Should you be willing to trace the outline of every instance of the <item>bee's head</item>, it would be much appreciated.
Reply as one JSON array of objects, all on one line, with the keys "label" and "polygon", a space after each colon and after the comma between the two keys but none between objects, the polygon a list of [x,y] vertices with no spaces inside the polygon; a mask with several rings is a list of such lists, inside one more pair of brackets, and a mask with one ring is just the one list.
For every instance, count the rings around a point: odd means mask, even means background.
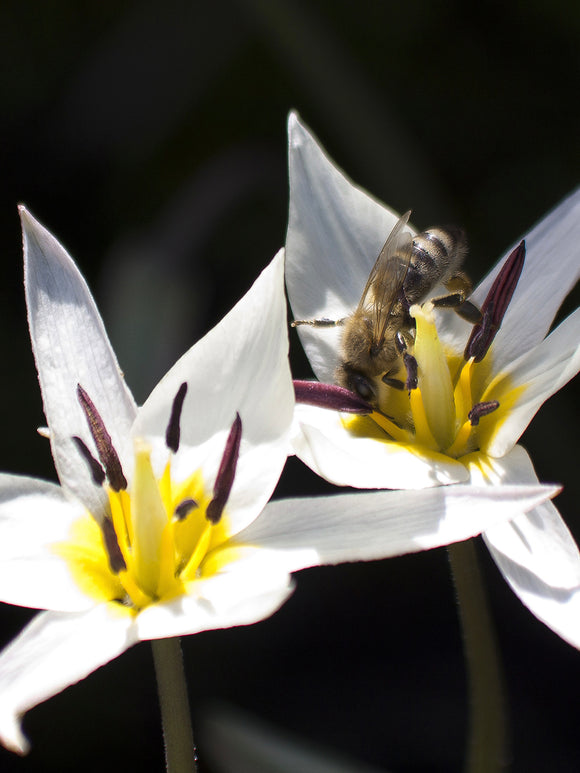
[{"label": "bee's head", "polygon": [[375,378],[367,375],[355,368],[349,363],[343,362],[337,368],[335,376],[337,383],[355,393],[364,400],[374,407],[378,407],[378,387]]}]

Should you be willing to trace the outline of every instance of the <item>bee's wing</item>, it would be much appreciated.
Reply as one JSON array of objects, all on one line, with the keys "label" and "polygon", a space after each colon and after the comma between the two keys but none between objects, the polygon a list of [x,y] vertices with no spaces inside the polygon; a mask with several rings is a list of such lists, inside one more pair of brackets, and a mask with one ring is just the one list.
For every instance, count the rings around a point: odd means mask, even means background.
[{"label": "bee's wing", "polygon": [[394,304],[402,298],[401,292],[412,254],[412,235],[404,229],[408,222],[411,211],[407,211],[398,221],[389,235],[372,269],[360,300],[358,310],[363,311],[372,319],[373,327],[373,340],[375,345],[381,346]]}]

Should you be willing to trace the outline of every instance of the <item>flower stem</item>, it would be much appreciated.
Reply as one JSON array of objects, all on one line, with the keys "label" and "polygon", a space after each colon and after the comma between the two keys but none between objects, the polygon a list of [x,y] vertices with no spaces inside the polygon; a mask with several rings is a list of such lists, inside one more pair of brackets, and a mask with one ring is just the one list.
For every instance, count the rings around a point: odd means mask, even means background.
[{"label": "flower stem", "polygon": [[197,770],[197,756],[193,736],[181,646],[179,638],[153,640],[152,645],[163,729],[166,765],[167,773],[191,773]]},{"label": "flower stem", "polygon": [[494,629],[485,594],[474,541],[469,540],[448,546],[448,552],[457,598],[462,629],[470,698],[470,723],[465,773],[496,773],[506,769],[506,721],[501,668]]}]

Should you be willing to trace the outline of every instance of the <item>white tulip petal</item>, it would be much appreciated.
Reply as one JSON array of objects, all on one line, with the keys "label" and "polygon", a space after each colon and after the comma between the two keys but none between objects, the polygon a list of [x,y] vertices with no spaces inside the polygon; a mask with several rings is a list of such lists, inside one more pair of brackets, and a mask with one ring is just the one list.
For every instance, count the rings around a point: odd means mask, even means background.
[{"label": "white tulip petal", "polygon": [[[187,594],[168,603],[154,605],[144,610],[137,619],[139,637],[144,640],[193,634],[202,631],[251,624],[269,617],[281,606],[293,591],[294,586],[287,570],[277,557],[266,551],[247,550],[240,556],[236,555],[224,568],[222,572],[193,582]],[[233,552],[239,554],[240,550],[233,544]]]},{"label": "white tulip petal", "polygon": [[495,527],[485,532],[485,541],[506,579],[510,580],[510,572],[522,570],[531,577],[535,577],[548,587],[555,589],[569,589],[580,588],[580,553],[572,536],[555,506],[549,501],[526,513],[521,515],[508,524]]},{"label": "white tulip petal", "polygon": [[[580,187],[538,223],[526,236],[526,259],[523,271],[513,297],[494,343],[494,369],[501,370],[508,367],[510,362],[540,342],[548,331],[556,313],[564,299],[580,277]],[[512,251],[512,246],[473,294],[476,303],[483,301],[493,281],[505,259]]]},{"label": "white tulip petal", "polygon": [[540,620],[563,639],[576,648],[580,649],[580,587],[565,589],[555,587],[543,581],[542,578],[513,561],[498,551],[491,550],[492,555],[500,571],[514,592],[528,609]]},{"label": "white tulip petal", "polygon": [[537,479],[529,455],[522,446],[517,445],[504,458],[494,458],[486,455],[474,454],[474,462],[470,456],[464,458],[469,471],[471,483],[476,486],[491,485],[514,484],[525,483],[523,484],[536,483]]},{"label": "white tulip petal", "polygon": [[82,679],[99,667],[118,656],[137,641],[132,617],[126,609],[114,604],[99,605],[88,612],[72,613],[47,612],[39,614],[0,655],[0,742],[13,751],[23,754],[28,751],[29,745],[21,730],[20,719],[26,711]]},{"label": "white tulip petal", "polygon": [[409,491],[388,491],[339,495],[327,497],[275,501],[268,504],[261,518],[237,536],[238,541],[276,551],[281,565],[292,571],[311,566],[352,561],[381,559],[421,551],[467,539],[536,505],[557,492],[557,487],[536,485],[482,487],[460,484],[455,486]]},{"label": "white tulip petal", "polygon": [[236,520],[236,529],[241,528],[255,518],[269,498],[279,478],[289,450],[289,437],[294,405],[294,395],[288,359],[288,341],[283,276],[283,251],[280,251],[247,293],[217,325],[181,358],[162,380],[140,410],[133,432],[135,436],[157,437],[157,470],[161,469],[168,454],[163,450],[165,433],[173,400],[180,385],[187,381],[188,387],[181,417],[181,445],[172,463],[172,470],[176,479],[183,479],[200,467],[203,471],[205,481],[211,490],[223,454],[227,437],[237,411],[242,419],[242,441],[234,484],[228,502],[228,511]]},{"label": "white tulip petal", "polygon": [[[543,403],[576,375],[580,368],[580,309],[578,309],[544,340],[508,366],[505,373],[511,388],[522,385],[524,390],[504,420],[498,427],[487,450],[490,455],[501,456],[508,452],[517,441]],[[497,387],[501,389],[501,382]]]},{"label": "white tulip petal", "polygon": [[55,463],[62,485],[74,493],[93,512],[99,512],[104,503],[104,492],[93,483],[86,463],[71,438],[79,435],[90,449],[95,448],[76,394],[77,384],[81,384],[99,411],[122,462],[132,461],[132,450],[128,442],[130,429],[136,413],[134,401],[125,383],[99,314],[86,283],[69,255],[52,235],[21,206],[20,211],[24,237],[25,269],[25,287],[31,338],[43,397],[44,409],[50,428],[50,440]]},{"label": "white tulip petal", "polygon": [[[309,320],[323,318],[338,320],[350,314],[357,305],[372,267],[387,237],[398,219],[398,215],[381,204],[355,185],[344,174],[328,157],[309,130],[302,124],[296,114],[292,113],[288,120],[290,197],[289,222],[286,243],[286,281],[294,318]],[[322,381],[333,382],[340,333],[336,329],[299,326],[298,331],[316,376]]]},{"label": "white tulip petal", "polygon": [[3,602],[22,606],[59,611],[78,611],[94,606],[94,600],[85,594],[75,582],[64,559],[54,547],[69,540],[72,525],[84,512],[82,505],[67,499],[59,486],[48,482],[11,475],[0,475],[0,598]]},{"label": "white tulip petal", "polygon": [[[526,607],[552,630],[573,646],[580,649],[580,583],[573,584],[573,576],[578,574],[578,549],[555,507],[550,503],[545,503],[532,511],[517,518],[514,523],[495,527],[483,536],[495,562],[508,584]],[[564,576],[567,569],[570,576]],[[551,581],[555,574],[556,582]],[[528,542],[531,535],[532,542]]]},{"label": "white tulip petal", "polygon": [[[516,574],[521,570],[527,577],[536,577],[542,584],[555,589],[572,589],[580,586],[580,555],[577,545],[557,510],[551,502],[545,502],[507,524],[500,525],[486,531],[484,537],[490,551],[508,581],[512,570]],[[501,460],[490,460],[498,477],[505,483],[536,483],[537,478],[530,459],[524,449],[519,446]],[[491,479],[491,483],[495,486],[495,480]]]},{"label": "white tulip petal", "polygon": [[315,472],[332,483],[360,488],[422,488],[468,481],[469,475],[463,464],[443,455],[420,455],[414,447],[392,442],[383,442],[371,437],[356,436],[345,429],[338,412],[307,405],[297,405],[295,415],[295,430],[292,442],[296,455]]}]

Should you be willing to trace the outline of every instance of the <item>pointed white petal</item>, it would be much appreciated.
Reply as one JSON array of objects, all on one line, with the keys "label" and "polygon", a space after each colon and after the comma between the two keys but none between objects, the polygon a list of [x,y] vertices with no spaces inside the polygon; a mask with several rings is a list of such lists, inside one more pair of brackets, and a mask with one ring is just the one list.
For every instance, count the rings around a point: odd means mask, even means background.
[{"label": "pointed white petal", "polygon": [[[518,285],[494,343],[494,368],[501,371],[514,359],[531,348],[544,338],[561,303],[580,277],[580,187],[538,223],[526,236],[526,261]],[[474,293],[475,302],[482,303],[505,258],[503,258],[484,280]],[[512,246],[506,253],[506,257],[512,252]]]},{"label": "pointed white petal", "polygon": [[241,528],[256,517],[271,494],[278,480],[289,450],[289,434],[294,405],[294,394],[289,367],[286,310],[283,282],[283,254],[282,250],[263,272],[250,290],[216,327],[183,356],[162,380],[140,410],[133,434],[154,440],[154,459],[159,470],[167,456],[164,439],[173,400],[181,384],[187,381],[188,387],[181,418],[181,444],[171,467],[175,477],[182,480],[200,467],[211,491],[225,447],[227,437],[237,411],[242,419],[242,439],[237,471],[228,504],[228,512],[235,521],[234,530]]},{"label": "pointed white petal", "polygon": [[[328,157],[316,140],[295,114],[291,114],[288,121],[290,194],[289,222],[286,243],[286,279],[289,298],[294,318],[310,320],[317,318],[341,319],[351,313],[358,303],[372,267],[387,237],[398,219],[397,215],[352,183]],[[336,329],[299,326],[298,331],[315,373],[321,381],[333,382],[340,334]]]},{"label": "pointed white petal", "polygon": [[494,526],[483,535],[492,556],[502,574],[514,592],[535,616],[571,645],[580,649],[580,558],[577,546],[557,510],[551,502],[545,502],[526,514],[519,515],[513,522]]},{"label": "pointed white petal", "polygon": [[93,511],[98,512],[103,503],[104,492],[93,483],[86,463],[71,439],[74,435],[80,436],[91,450],[95,448],[76,394],[77,384],[81,384],[99,411],[122,461],[132,459],[128,434],[136,412],[132,396],[126,386],[97,309],[85,282],[69,255],[52,235],[21,206],[20,211],[24,237],[25,285],[31,338],[43,397],[44,409],[50,428],[50,439],[55,463],[62,485],[73,492]]},{"label": "pointed white petal", "polygon": [[548,627],[573,646],[580,649],[580,585],[574,588],[566,589],[555,587],[544,581],[541,576],[511,560],[504,554],[498,551],[490,549],[495,562],[506,580],[514,592],[531,612]]},{"label": "pointed white petal", "polygon": [[58,485],[34,479],[9,475],[0,475],[0,598],[2,602],[35,608],[62,611],[76,611],[93,607],[95,601],[85,594],[74,581],[66,562],[58,552],[57,546],[69,540],[72,525],[83,513],[82,504],[67,499]]},{"label": "pointed white petal", "polygon": [[454,486],[411,491],[393,491],[350,494],[316,498],[274,501],[269,503],[261,517],[236,537],[236,541],[276,551],[279,556],[279,564],[292,571],[319,564],[332,564],[351,561],[380,559],[429,549],[467,539],[536,505],[556,493],[556,487],[536,485],[481,487],[459,484]]},{"label": "pointed white petal", "polygon": [[358,488],[422,488],[468,481],[469,475],[463,464],[448,457],[431,454],[420,455],[416,447],[392,442],[384,442],[371,437],[357,436],[347,430],[337,412],[306,405],[297,405],[295,415],[295,431],[292,441],[296,455],[315,472],[336,485],[346,485]]},{"label": "pointed white petal", "polygon": [[[497,525],[486,530],[483,537],[495,562],[511,588],[532,613],[573,646],[580,648],[580,555],[576,544],[558,512],[551,502],[545,502],[526,513],[521,513],[509,523]],[[489,467],[482,471],[481,480],[486,480],[494,487],[501,481],[510,482],[514,481],[534,483],[537,479],[530,460],[523,448],[516,446],[511,453],[501,459],[489,459]],[[478,477],[473,469],[472,478]]]},{"label": "pointed white petal", "polygon": [[[503,524],[486,531],[484,537],[493,556],[508,581],[512,570],[517,573],[521,570],[526,576],[535,577],[547,586],[559,589],[572,589],[580,586],[580,554],[575,542],[554,505],[548,501],[527,513],[520,515],[508,524]],[[500,460],[493,460],[493,467],[504,483],[535,483],[537,479],[530,459],[524,449],[518,446],[508,455]]]},{"label": "pointed white petal", "polygon": [[550,502],[546,502],[524,515],[521,515],[508,524],[503,524],[486,531],[484,536],[489,549],[505,577],[509,580],[511,571],[523,571],[531,577],[535,577],[547,586],[556,589],[569,589],[580,588],[580,555],[578,547],[555,506]]},{"label": "pointed white petal", "polygon": [[172,602],[148,607],[139,615],[137,622],[140,639],[148,639],[187,635],[202,631],[255,623],[270,616],[280,607],[293,591],[293,584],[285,566],[281,565],[276,556],[267,551],[253,550],[242,552],[234,546],[232,553],[233,559],[217,574],[191,582],[187,595],[179,598]]},{"label": "pointed white petal", "polygon": [[118,605],[108,604],[80,613],[65,613],[49,612],[38,614],[14,641],[0,653],[0,742],[13,751],[26,754],[30,746],[21,731],[20,720],[25,712],[82,679],[96,669],[119,655],[136,642],[133,620],[129,612]]},{"label": "pointed white petal", "polygon": [[[517,441],[543,403],[577,374],[580,368],[580,309],[578,309],[561,324],[545,339],[514,362],[508,365],[505,371],[506,385],[509,390],[520,385],[525,389],[498,429],[487,449],[492,456],[503,456]],[[501,402],[502,397],[499,393],[496,399]],[[500,382],[497,389],[503,388]],[[491,394],[488,399],[495,399]]]}]

